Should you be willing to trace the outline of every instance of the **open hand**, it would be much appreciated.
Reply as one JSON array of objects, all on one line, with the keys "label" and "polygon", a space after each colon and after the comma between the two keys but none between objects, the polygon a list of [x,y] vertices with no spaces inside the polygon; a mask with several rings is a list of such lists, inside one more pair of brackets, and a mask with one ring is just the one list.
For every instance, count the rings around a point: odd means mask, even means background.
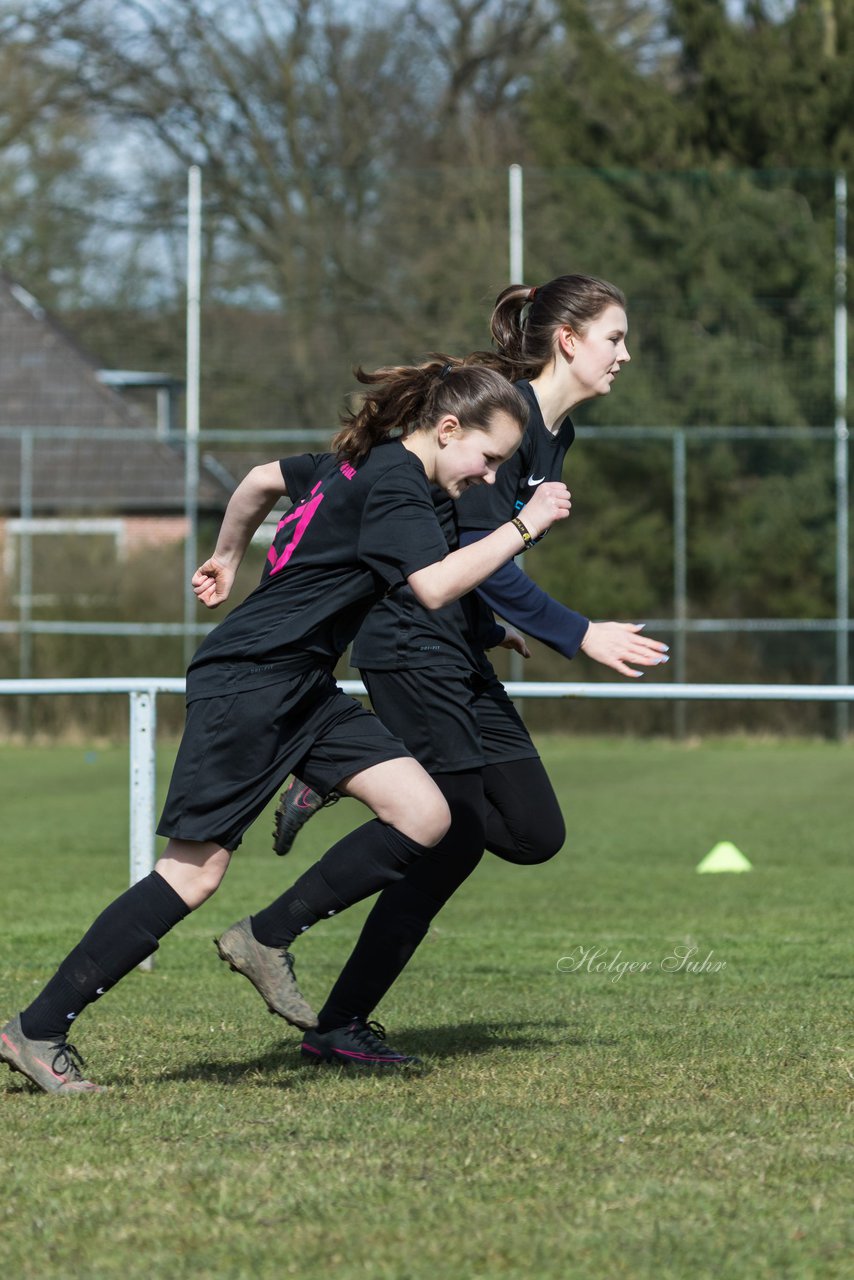
[{"label": "open hand", "polygon": [[643,666],[655,666],[668,661],[667,645],[639,634],[644,624],[620,623],[611,621],[602,623],[591,622],[581,644],[581,650],[592,659],[626,676],[639,677],[644,673],[634,669],[627,664],[633,663]]}]

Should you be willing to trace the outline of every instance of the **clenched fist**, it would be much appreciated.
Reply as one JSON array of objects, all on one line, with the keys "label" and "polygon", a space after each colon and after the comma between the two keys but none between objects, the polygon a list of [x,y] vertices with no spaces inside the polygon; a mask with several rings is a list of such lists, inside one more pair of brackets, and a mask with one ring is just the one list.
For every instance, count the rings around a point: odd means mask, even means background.
[{"label": "clenched fist", "polygon": [[519,513],[519,517],[534,539],[539,538],[556,522],[569,516],[571,508],[571,493],[563,482],[548,482],[540,484],[534,495]]}]

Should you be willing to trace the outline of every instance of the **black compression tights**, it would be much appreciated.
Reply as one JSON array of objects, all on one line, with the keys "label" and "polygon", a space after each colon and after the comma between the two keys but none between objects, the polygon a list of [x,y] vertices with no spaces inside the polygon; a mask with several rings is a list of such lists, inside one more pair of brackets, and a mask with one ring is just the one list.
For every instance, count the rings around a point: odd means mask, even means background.
[{"label": "black compression tights", "polygon": [[557,853],[564,840],[564,826],[557,801],[541,761],[534,759],[487,767],[480,771],[433,775],[450,807],[452,819],[448,835],[410,867],[403,879],[383,890],[365,923],[359,939],[318,1017],[321,1032],[349,1023],[354,1017],[367,1018],[407,965],[429,929],[431,921],[480,862],[484,845],[505,860],[522,864],[541,863]]},{"label": "black compression tights", "polygon": [[536,757],[502,764],[487,765],[482,772],[487,808],[485,846],[489,851],[506,861],[520,865],[534,865],[550,860],[563,846],[566,834],[562,812],[541,759]]}]

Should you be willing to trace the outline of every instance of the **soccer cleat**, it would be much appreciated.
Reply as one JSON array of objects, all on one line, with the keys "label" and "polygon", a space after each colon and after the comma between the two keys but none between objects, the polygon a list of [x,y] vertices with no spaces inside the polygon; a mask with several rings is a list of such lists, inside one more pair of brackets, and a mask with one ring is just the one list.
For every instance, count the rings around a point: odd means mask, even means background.
[{"label": "soccer cleat", "polygon": [[307,1033],[301,1045],[301,1056],[314,1064],[329,1063],[343,1065],[383,1067],[421,1066],[421,1060],[414,1056],[404,1054],[392,1048],[386,1043],[385,1028],[378,1022],[369,1022],[356,1018],[346,1026],[323,1033],[313,1030]]},{"label": "soccer cleat", "polygon": [[0,1031],[0,1059],[6,1062],[12,1070],[21,1073],[45,1093],[75,1094],[104,1092],[105,1088],[85,1079],[80,1070],[85,1064],[77,1049],[63,1037],[42,1041],[28,1038],[22,1031],[19,1014]]},{"label": "soccer cleat", "polygon": [[294,776],[281,794],[275,813],[275,825],[273,835],[273,848],[280,857],[289,853],[300,830],[311,817],[321,808],[333,804],[341,798],[339,792],[331,791],[325,798]]},{"label": "soccer cleat", "polygon": [[252,931],[250,917],[245,918],[232,926],[218,939],[214,939],[220,957],[230,965],[231,969],[246,976],[263,997],[270,1012],[277,1014],[296,1027],[307,1029],[317,1025],[317,1017],[300,992],[295,978],[293,958],[287,948],[269,947],[257,941]]}]

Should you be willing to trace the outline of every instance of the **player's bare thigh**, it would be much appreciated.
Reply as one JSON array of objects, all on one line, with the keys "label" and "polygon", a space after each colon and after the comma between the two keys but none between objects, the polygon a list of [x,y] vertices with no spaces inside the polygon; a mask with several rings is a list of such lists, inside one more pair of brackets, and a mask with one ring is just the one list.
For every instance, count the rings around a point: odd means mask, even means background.
[{"label": "player's bare thigh", "polygon": [[450,812],[442,793],[420,764],[411,757],[402,757],[373,765],[343,780],[336,789],[340,792],[358,799],[371,808],[380,820],[392,826],[414,841],[428,847],[435,845],[446,833],[450,824]]}]

